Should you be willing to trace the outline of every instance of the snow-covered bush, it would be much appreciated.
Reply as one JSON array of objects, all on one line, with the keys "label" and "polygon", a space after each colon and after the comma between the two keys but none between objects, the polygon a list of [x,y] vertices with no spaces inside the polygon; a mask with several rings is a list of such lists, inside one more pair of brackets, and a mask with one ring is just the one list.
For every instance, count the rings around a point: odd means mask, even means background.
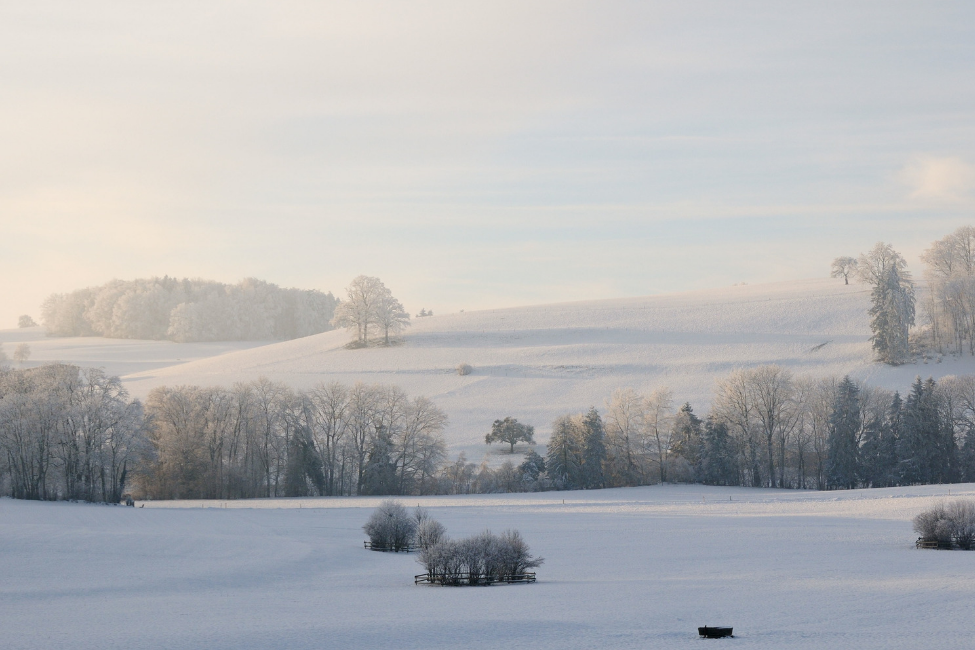
[{"label": "snow-covered bush", "polygon": [[960,500],[949,503],[939,502],[930,509],[917,515],[913,520],[914,529],[921,537],[922,541],[936,542],[941,546],[950,548],[953,544],[957,544],[961,549],[970,550],[975,546],[975,502],[968,500]]},{"label": "snow-covered bush", "polygon": [[393,500],[383,500],[363,527],[374,549],[400,551],[407,550],[414,545],[417,529],[417,519],[409,514],[401,504]]},{"label": "snow-covered bush", "polygon": [[473,585],[510,580],[543,563],[543,558],[532,557],[528,546],[517,531],[509,530],[497,536],[489,531],[461,540],[452,540],[445,538],[433,545],[422,549],[417,561],[424,566],[431,582],[446,585],[468,584]]},{"label": "snow-covered bush", "polygon": [[952,531],[955,542],[959,547],[965,550],[971,550],[975,544],[975,502],[968,500],[961,500],[950,503],[947,507],[947,512],[952,525]]},{"label": "snow-covered bush", "polygon": [[425,518],[417,525],[416,540],[415,545],[421,549],[427,549],[437,544],[445,538],[446,528],[438,521],[431,518]]},{"label": "snow-covered bush", "polygon": [[470,375],[473,371],[473,367],[466,363],[460,363],[456,368],[457,374],[463,376]]}]

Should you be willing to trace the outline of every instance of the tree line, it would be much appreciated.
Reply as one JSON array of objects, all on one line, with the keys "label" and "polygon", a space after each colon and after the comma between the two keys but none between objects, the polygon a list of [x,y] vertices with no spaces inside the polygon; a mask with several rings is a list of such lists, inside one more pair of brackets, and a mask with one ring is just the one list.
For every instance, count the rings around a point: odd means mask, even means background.
[{"label": "tree line", "polygon": [[166,276],[128,281],[114,280],[103,285],[49,296],[42,305],[42,321],[49,336],[94,336],[177,341],[286,340],[329,331],[338,301],[330,293],[281,287],[251,277],[233,285],[198,279],[177,279]]},{"label": "tree line", "polygon": [[588,412],[556,418],[545,459],[530,453],[516,472],[530,489],[580,489],[642,485],[666,481],[761,487],[839,489],[975,481],[975,376],[916,380],[906,395],[861,384],[848,377],[820,379],[797,376],[775,365],[737,371],[718,382],[710,413],[701,419],[688,402],[674,410],[670,391],[662,388],[644,395],[631,389],[618,389],[608,401],[603,415],[592,407]]},{"label": "tree line", "polygon": [[[710,412],[702,419],[687,402],[678,408],[666,387],[644,393],[627,388],[616,390],[603,408],[556,418],[544,457],[530,448],[519,463],[469,463],[464,453],[450,461],[443,436],[448,416],[425,397],[411,397],[396,386],[332,383],[301,391],[263,378],[228,388],[188,386],[154,388],[144,404],[129,398],[119,380],[98,370],[53,364],[27,370],[0,369],[0,493],[19,498],[117,502],[126,490],[140,498],[166,499],[304,496],[458,494],[614,487],[680,482],[761,487],[835,489],[975,481],[975,376],[916,380],[905,396],[844,378],[809,379],[773,365],[735,371],[717,383]],[[494,423],[516,428],[517,420],[507,418]]]},{"label": "tree line", "polygon": [[130,400],[118,377],[109,377],[100,370],[61,364],[53,364],[27,370],[0,369],[0,494],[26,499],[64,499],[118,503],[128,482],[136,460],[144,450],[144,414],[142,406],[137,400]]}]

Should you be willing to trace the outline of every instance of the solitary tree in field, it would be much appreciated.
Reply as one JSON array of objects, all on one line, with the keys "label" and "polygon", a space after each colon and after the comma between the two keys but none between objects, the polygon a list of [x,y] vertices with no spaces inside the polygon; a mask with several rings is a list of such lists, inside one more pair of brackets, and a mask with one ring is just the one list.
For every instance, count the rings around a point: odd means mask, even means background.
[{"label": "solitary tree in field", "polygon": [[831,277],[836,278],[843,277],[845,285],[848,285],[850,276],[855,274],[857,269],[858,263],[857,259],[852,257],[845,256],[835,258],[832,263],[831,270]]},{"label": "solitary tree in field", "polygon": [[31,316],[27,315],[21,315],[18,320],[18,328],[25,328],[37,326],[37,324]]},{"label": "solitary tree in field", "polygon": [[19,364],[23,364],[29,359],[31,352],[30,346],[26,343],[20,343],[15,349],[13,355],[13,360]]},{"label": "solitary tree in field", "polygon": [[397,333],[409,324],[409,315],[398,300],[393,297],[390,291],[379,278],[361,275],[353,280],[347,289],[347,299],[336,308],[333,325],[343,327],[356,332],[356,342],[362,346],[368,345],[370,324],[382,329],[385,343],[389,344],[389,335]]},{"label": "solitary tree in field", "polygon": [[510,446],[510,453],[513,453],[514,445],[522,441],[533,444],[534,442],[533,436],[534,430],[533,426],[520,423],[515,418],[507,417],[502,420],[497,420],[493,423],[491,432],[485,436],[486,444],[492,444],[496,442],[508,443]]}]

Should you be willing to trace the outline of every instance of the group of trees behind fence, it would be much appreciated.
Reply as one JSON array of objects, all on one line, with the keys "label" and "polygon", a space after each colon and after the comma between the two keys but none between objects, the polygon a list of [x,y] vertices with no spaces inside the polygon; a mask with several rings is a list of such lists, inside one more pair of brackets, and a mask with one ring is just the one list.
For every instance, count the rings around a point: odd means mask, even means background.
[{"label": "group of trees behind fence", "polygon": [[436,543],[420,549],[420,554],[417,559],[427,572],[426,578],[428,582],[444,585],[474,585],[498,582],[524,581],[528,570],[540,566],[545,559],[533,557],[527,544],[517,530],[508,530],[499,535],[486,531],[464,539],[454,540],[445,537]]},{"label": "group of trees behind fence", "polygon": [[178,341],[286,340],[329,331],[338,301],[330,293],[282,287],[256,279],[246,279],[234,285],[198,279],[177,279],[168,277],[128,281],[114,280],[106,284],[48,297],[42,306],[42,322],[50,336],[95,336]]},{"label": "group of trees behind fence", "polygon": [[400,503],[393,500],[383,500],[362,528],[369,538],[369,547],[373,550],[397,552],[411,550],[419,550],[418,562],[427,570],[425,582],[444,585],[473,585],[525,580],[527,569],[539,567],[545,560],[532,556],[529,548],[518,531],[509,530],[499,535],[486,531],[465,539],[453,540],[447,536],[445,527],[418,506],[411,515]]},{"label": "group of trees behind fence", "polygon": [[411,515],[398,501],[386,499],[380,503],[363,528],[369,538],[369,545],[372,550],[396,552],[427,548],[439,542],[445,535],[445,528],[441,523],[430,517],[426,510],[418,506]]},{"label": "group of trees behind fence", "polygon": [[130,399],[117,377],[110,377],[100,370],[61,364],[51,364],[28,370],[0,369],[0,494],[27,499],[63,499],[111,502],[119,502],[136,459],[144,452],[142,404]]},{"label": "group of trees behind fence", "polygon": [[950,549],[955,547],[965,550],[972,550],[975,546],[975,502],[968,500],[959,500],[948,503],[942,502],[938,503],[932,508],[916,516],[913,521],[914,529],[920,536],[918,543],[926,543],[937,548]]}]

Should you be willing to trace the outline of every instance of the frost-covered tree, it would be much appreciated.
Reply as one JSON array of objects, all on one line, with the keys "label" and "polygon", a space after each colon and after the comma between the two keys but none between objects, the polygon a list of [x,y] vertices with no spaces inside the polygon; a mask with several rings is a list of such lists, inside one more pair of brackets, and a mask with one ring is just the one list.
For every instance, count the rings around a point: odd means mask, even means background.
[{"label": "frost-covered tree", "polygon": [[14,350],[12,358],[16,363],[23,364],[31,357],[31,349],[28,343],[20,343]]},{"label": "frost-covered tree", "polygon": [[38,325],[31,316],[27,315],[21,315],[18,320],[18,328],[24,328],[35,327]]},{"label": "frost-covered tree", "polygon": [[417,518],[410,515],[400,503],[394,500],[388,499],[381,502],[362,529],[367,535],[373,548],[382,550],[403,551],[413,547],[416,543],[416,536],[418,525]]},{"label": "frost-covered tree", "polygon": [[834,259],[831,266],[831,277],[836,278],[844,278],[844,284],[848,285],[850,276],[855,276],[858,264],[858,260],[853,257],[843,256]]},{"label": "frost-covered tree", "polygon": [[376,323],[383,330],[384,344],[388,346],[390,342],[390,334],[397,334],[410,325],[410,317],[401,304],[385,286],[376,305]]},{"label": "frost-covered tree", "polygon": [[409,325],[409,316],[398,301],[392,295],[379,278],[361,275],[352,280],[346,292],[347,299],[336,307],[333,325],[346,328],[356,333],[356,343],[360,346],[368,345],[370,325],[375,325],[383,330],[385,343],[389,344],[389,334],[398,332]]},{"label": "frost-covered tree", "polygon": [[611,485],[624,486],[638,485],[644,482],[647,476],[646,457],[641,444],[641,433],[644,427],[644,398],[631,388],[622,388],[616,390],[607,401],[605,422],[607,454],[606,469],[607,479]]},{"label": "frost-covered tree", "polygon": [[551,437],[548,445],[545,463],[548,475],[557,486],[563,489],[575,489],[583,485],[582,469],[583,462],[582,453],[581,426],[578,416],[563,415],[557,418],[553,424]]},{"label": "frost-covered tree", "polygon": [[602,420],[595,407],[591,407],[587,413],[581,418],[582,472],[583,487],[590,489],[605,487],[605,481],[603,468],[606,458],[605,433]]},{"label": "frost-covered tree", "polygon": [[530,486],[535,484],[546,471],[545,459],[533,449],[529,449],[524,458],[523,462],[519,465],[518,470],[522,478],[522,482]]},{"label": "frost-covered tree", "polygon": [[862,431],[860,389],[848,375],[839,383],[830,422],[829,455],[827,474],[830,487],[851,489],[857,486],[859,470],[859,442]]},{"label": "frost-covered tree", "polygon": [[517,419],[508,416],[501,420],[495,420],[489,433],[485,437],[486,444],[501,443],[509,444],[509,453],[513,453],[515,444],[519,442],[526,442],[530,444],[534,444],[534,427],[520,423]]},{"label": "frost-covered tree", "polygon": [[915,321],[915,296],[914,287],[904,259],[888,244],[879,241],[870,252],[861,255],[858,261],[857,274],[872,285],[871,297],[872,305],[870,310],[873,347],[880,361],[893,365],[904,363],[910,356],[908,332]]},{"label": "frost-covered tree", "polygon": [[37,368],[0,372],[0,476],[4,477],[0,489],[14,498],[35,499],[70,499],[118,503],[126,484],[129,470],[144,446],[142,404],[130,400],[119,379],[96,369],[85,369],[63,364],[51,364]]},{"label": "frost-covered tree", "polygon": [[643,408],[643,429],[641,433],[644,448],[649,456],[655,460],[658,468],[660,482],[666,482],[668,477],[667,473],[670,450],[670,434],[672,430],[673,415],[672,410],[673,396],[669,388],[657,388],[644,399]]},{"label": "frost-covered tree", "polygon": [[701,440],[703,429],[703,421],[695,414],[690,402],[686,402],[678,409],[674,419],[673,430],[670,435],[670,443],[671,455],[680,459],[685,467],[684,474],[688,476],[698,464],[701,458]]},{"label": "frost-covered tree", "polygon": [[738,472],[733,441],[728,431],[727,423],[710,416],[706,421],[703,429],[701,454],[698,472],[701,481],[706,484],[715,485],[738,485]]}]

